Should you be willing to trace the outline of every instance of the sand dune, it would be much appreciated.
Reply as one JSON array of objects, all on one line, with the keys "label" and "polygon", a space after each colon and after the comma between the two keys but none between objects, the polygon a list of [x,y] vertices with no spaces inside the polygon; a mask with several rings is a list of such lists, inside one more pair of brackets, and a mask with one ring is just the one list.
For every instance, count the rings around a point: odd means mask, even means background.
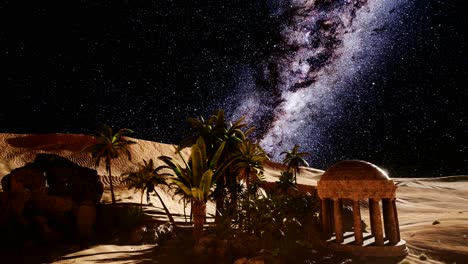
[{"label": "sand dune", "polygon": [[[409,263],[462,263],[468,259],[468,176],[458,176],[434,178],[397,178],[393,179],[398,187],[397,192],[397,204],[401,234],[402,239],[406,240],[411,254],[404,259]],[[0,134],[0,178],[7,174],[13,169],[32,161],[37,153],[54,153],[65,157],[83,166],[94,168],[94,163],[89,154],[81,152],[81,149],[92,141],[91,137],[83,135],[53,134],[41,135],[34,135]],[[143,252],[152,248],[147,246],[129,246],[101,245],[67,255],[56,263],[96,263],[112,257],[113,263],[138,263],[131,258],[142,260]],[[115,160],[112,165],[113,171],[117,176],[124,172],[134,170],[143,159],[151,159],[156,160],[159,155],[173,155],[173,146],[144,140],[134,139],[139,144],[129,147],[133,157],[131,163],[124,157]],[[172,213],[176,215],[176,221],[183,221],[183,204],[175,197],[163,190],[159,190]],[[302,185],[315,186],[323,171],[311,168],[304,168],[298,178],[298,183]],[[272,182],[277,181],[282,168],[281,164],[270,162],[265,164],[265,180]],[[122,186],[117,191],[117,199],[123,202],[139,202],[139,196]],[[153,198],[153,203],[158,211],[163,212],[158,200]],[[105,175],[104,164],[97,168],[100,175]],[[207,208],[208,213],[214,214],[213,205]],[[109,200],[109,193],[105,192],[103,199]],[[422,260],[421,254],[427,255],[430,259]],[[364,205],[362,215],[367,213]]]},{"label": "sand dune", "polygon": [[[0,178],[7,174],[13,169],[23,166],[28,162],[32,162],[38,153],[49,153],[61,155],[82,166],[97,169],[99,175],[107,175],[105,169],[105,165],[102,161],[99,167],[95,168],[95,163],[90,154],[81,150],[93,142],[93,138],[87,135],[69,134],[14,134],[0,133],[0,163]],[[156,159],[161,155],[165,155],[174,156],[174,147],[173,145],[132,138],[128,138],[138,143],[129,146],[130,152],[132,157],[131,161],[124,155],[112,161],[112,172],[114,176],[119,176],[123,173],[136,170],[143,160],[153,159],[157,166],[164,164]],[[187,155],[190,151],[184,150],[183,154]]]},{"label": "sand dune", "polygon": [[429,179],[397,179],[396,181],[399,186],[397,190],[399,220],[402,238],[406,240],[410,249],[417,251],[425,251],[428,255],[432,254],[448,262],[458,260],[457,263],[463,263],[468,258],[468,176],[452,177],[448,182],[446,177],[439,179],[435,178]]}]

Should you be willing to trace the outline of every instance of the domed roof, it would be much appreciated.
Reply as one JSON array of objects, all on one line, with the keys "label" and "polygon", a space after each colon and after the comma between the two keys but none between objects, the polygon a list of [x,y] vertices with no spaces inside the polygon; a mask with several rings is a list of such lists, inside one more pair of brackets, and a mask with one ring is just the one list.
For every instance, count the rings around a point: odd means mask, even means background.
[{"label": "domed roof", "polygon": [[358,180],[374,180],[390,180],[386,172],[381,169],[375,165],[365,161],[357,160],[345,160],[337,163],[328,168],[322,176],[320,181],[325,181],[338,180],[342,181],[351,180],[353,181]]}]

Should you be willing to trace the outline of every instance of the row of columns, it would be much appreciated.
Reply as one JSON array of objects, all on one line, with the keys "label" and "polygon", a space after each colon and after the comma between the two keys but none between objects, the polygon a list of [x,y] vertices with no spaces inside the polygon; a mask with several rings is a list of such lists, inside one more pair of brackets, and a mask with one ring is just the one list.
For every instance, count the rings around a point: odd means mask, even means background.
[{"label": "row of columns", "polygon": [[[382,227],[382,214],[380,208],[379,200],[373,199],[369,199],[369,207],[371,232],[375,239],[375,245],[384,245],[384,232],[385,230],[385,235],[391,245],[397,244],[400,240],[399,226],[397,213],[395,199],[382,199],[383,223]],[[322,231],[330,237],[334,230],[337,243],[344,243],[343,219],[342,212],[343,208],[342,199],[334,198],[335,199],[324,198],[322,200],[321,213]],[[356,245],[363,245],[363,232],[361,224],[361,217],[359,200],[353,200],[353,222],[355,242]]]}]

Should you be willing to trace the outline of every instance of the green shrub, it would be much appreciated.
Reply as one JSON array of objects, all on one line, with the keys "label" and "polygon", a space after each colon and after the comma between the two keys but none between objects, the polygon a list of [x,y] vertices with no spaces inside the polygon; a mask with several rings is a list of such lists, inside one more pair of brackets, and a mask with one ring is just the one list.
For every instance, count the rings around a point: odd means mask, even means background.
[{"label": "green shrub", "polygon": [[294,182],[294,175],[290,172],[281,172],[281,174],[279,178],[279,181],[276,182],[278,186],[281,190],[286,191],[291,188],[296,189],[296,186]]},{"label": "green shrub", "polygon": [[141,207],[139,206],[127,206],[129,207],[125,207],[119,208],[118,213],[118,225],[119,227],[124,229],[136,227],[142,224],[144,219],[144,214]]},{"label": "green shrub", "polygon": [[[304,253],[311,246],[308,237],[311,231],[310,229],[316,226],[314,223],[318,223],[318,200],[309,195],[296,191],[289,195],[281,194],[273,194],[267,197],[255,196],[249,200],[247,199],[242,199],[242,210],[240,213],[239,226],[243,227],[242,231],[249,234],[252,234],[260,238],[263,248],[278,255],[278,257],[287,262],[296,262],[294,258]],[[247,218],[247,207],[250,207],[250,214]]]}]

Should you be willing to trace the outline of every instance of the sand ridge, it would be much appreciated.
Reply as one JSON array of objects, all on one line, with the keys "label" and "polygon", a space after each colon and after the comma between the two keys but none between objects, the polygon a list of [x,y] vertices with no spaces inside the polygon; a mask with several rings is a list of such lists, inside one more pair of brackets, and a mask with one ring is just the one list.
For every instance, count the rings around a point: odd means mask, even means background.
[{"label": "sand ridge", "polygon": [[[28,162],[32,162],[38,153],[48,153],[60,155],[82,166],[92,168],[97,169],[99,175],[107,175],[103,159],[100,165],[96,168],[95,161],[88,152],[81,151],[86,147],[93,143],[93,137],[89,135],[75,134],[22,134],[0,133],[0,164],[0,179],[14,169],[23,166]],[[162,155],[173,156],[176,160],[178,157],[174,155],[174,145],[154,142],[145,140],[128,137],[129,139],[138,143],[130,145],[129,148],[132,158],[131,162],[124,154],[116,159],[112,160],[112,172],[113,176],[119,176],[123,173],[137,170],[139,165],[145,160],[153,159],[156,167],[164,164],[156,158]],[[189,149],[183,151],[184,156],[189,155]]]},{"label": "sand ridge", "polygon": [[[397,187],[397,204],[401,236],[406,241],[410,251],[410,255],[404,259],[409,263],[462,263],[468,259],[468,176],[460,176],[429,178],[394,178]],[[94,162],[89,153],[80,152],[84,146],[92,142],[92,138],[86,135],[66,134],[45,134],[41,135],[0,133],[0,178],[7,174],[13,169],[32,161],[37,153],[54,153],[67,158],[83,166],[94,168]],[[100,245],[81,251],[75,252],[65,256],[54,263],[87,263],[106,262],[105,259],[111,258],[113,263],[140,263],[145,256],[144,252],[152,248],[147,246],[134,246]],[[121,157],[113,161],[112,168],[115,176],[137,169],[139,163],[144,159],[154,159],[157,165],[162,165],[156,158],[161,155],[174,156],[174,146],[172,145],[131,138],[139,143],[129,147],[133,157],[130,163],[126,157]],[[164,189],[158,189],[170,211],[176,216],[176,221],[183,222],[183,204],[180,199]],[[315,186],[324,171],[311,168],[304,168],[298,176],[298,183],[304,185]],[[265,164],[265,180],[272,182],[277,181],[283,168],[281,164],[270,162]],[[116,191],[118,201],[139,203],[139,195],[123,186],[119,186]],[[157,198],[151,198],[154,206],[146,206],[146,210],[155,210],[159,212],[158,217],[164,218],[164,212]],[[106,175],[103,163],[97,168],[99,175]],[[209,204],[207,211],[209,215],[214,213],[214,206]],[[420,260],[421,253],[429,256],[429,260]],[[109,201],[109,195],[107,190],[102,199]],[[367,208],[362,206],[362,215],[368,214]],[[184,155],[188,155],[189,151],[185,150]]]}]

